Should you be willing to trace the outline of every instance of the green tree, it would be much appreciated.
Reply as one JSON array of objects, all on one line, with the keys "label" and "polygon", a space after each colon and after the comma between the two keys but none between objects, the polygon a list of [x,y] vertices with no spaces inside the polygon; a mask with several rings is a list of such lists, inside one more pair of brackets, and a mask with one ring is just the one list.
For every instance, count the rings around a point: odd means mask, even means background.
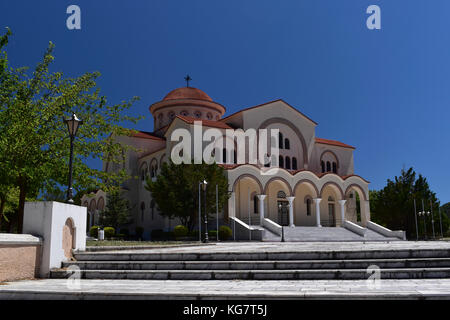
[{"label": "green tree", "polygon": [[98,72],[86,73],[76,78],[64,78],[62,72],[49,72],[49,66],[54,59],[53,55],[54,45],[50,43],[42,59],[30,75],[25,68],[13,68],[9,66],[7,54],[4,49],[11,34],[10,30],[0,38],[0,164],[0,189],[7,190],[15,185],[19,190],[18,221],[18,232],[22,231],[24,206],[27,196],[45,193],[50,194],[57,194],[56,190],[67,184],[70,143],[66,125],[61,121],[74,113],[85,122],[79,129],[74,146],[73,175],[73,187],[75,191],[94,185],[107,191],[113,186],[129,178],[124,169],[106,172],[91,168],[86,163],[86,159],[97,159],[117,163],[123,162],[125,152],[129,147],[119,143],[114,139],[118,135],[129,135],[132,131],[121,126],[125,122],[135,123],[139,118],[126,116],[127,112],[136,98],[113,105],[109,105],[105,97],[101,96],[95,80],[100,76]]},{"label": "green tree", "polygon": [[[224,169],[216,164],[181,164],[177,165],[172,162],[162,164],[161,172],[155,181],[147,179],[145,188],[150,191],[162,215],[171,218],[179,218],[182,224],[191,231],[198,221],[198,198],[199,182],[205,180],[208,182],[206,190],[206,198],[207,212],[209,217],[216,212],[216,185],[218,185],[218,201],[219,211],[221,211],[229,197],[228,191],[228,182],[225,176]],[[201,189],[202,213],[202,220],[204,215],[204,193]]]},{"label": "green tree", "polygon": [[110,226],[117,230],[119,226],[129,223],[130,219],[130,208],[129,201],[123,197],[122,197],[121,193],[120,188],[116,187],[110,191],[107,195],[107,200],[106,207],[104,211],[100,213],[100,219],[99,221],[102,226]]},{"label": "green tree", "polygon": [[450,217],[450,202],[447,203],[441,206],[441,213],[442,215],[446,215],[449,219]]},{"label": "green tree", "polygon": [[[387,184],[382,190],[370,192],[370,197],[371,219],[375,222],[385,226],[388,228],[398,230],[398,229],[405,230],[408,238],[411,239],[416,239],[416,227],[414,205],[414,198],[416,201],[416,211],[422,211],[422,198],[424,201],[425,210],[433,212],[435,234],[438,235],[440,231],[438,210],[439,203],[435,193],[431,191],[425,177],[419,174],[417,178],[412,167],[407,170],[402,169],[400,176],[396,176],[393,180],[388,179]],[[419,236],[425,234],[423,219],[418,217],[417,222],[419,232]],[[447,230],[449,225],[449,218],[442,217],[443,230]],[[428,217],[426,222],[428,237],[431,233],[431,217]]]}]

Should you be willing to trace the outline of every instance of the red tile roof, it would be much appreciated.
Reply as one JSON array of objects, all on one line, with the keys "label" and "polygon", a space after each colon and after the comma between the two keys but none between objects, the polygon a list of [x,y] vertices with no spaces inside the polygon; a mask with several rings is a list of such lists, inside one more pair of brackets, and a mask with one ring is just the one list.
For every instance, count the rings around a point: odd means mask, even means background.
[{"label": "red tile roof", "polygon": [[319,138],[315,138],[315,142],[317,143],[331,145],[343,147],[348,148],[355,149],[355,147],[348,145],[338,141],[325,139]]},{"label": "red tile roof", "polygon": [[178,115],[176,117],[189,124],[194,124],[194,121],[201,121],[203,126],[219,128],[224,129],[232,129],[232,127],[231,127],[225,123],[219,121],[209,120],[199,119],[191,117]]},{"label": "red tile roof", "polygon": [[164,141],[165,139],[155,135],[153,133],[149,132],[141,131],[137,130],[133,130],[133,131],[131,134],[132,137],[149,139],[156,140]]}]

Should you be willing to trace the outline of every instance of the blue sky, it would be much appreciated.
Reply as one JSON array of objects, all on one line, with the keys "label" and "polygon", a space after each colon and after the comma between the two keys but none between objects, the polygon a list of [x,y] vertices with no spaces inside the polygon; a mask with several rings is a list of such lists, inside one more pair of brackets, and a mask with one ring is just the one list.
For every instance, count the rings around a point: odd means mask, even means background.
[{"label": "blue sky", "polygon": [[[0,2],[0,29],[9,26],[15,35],[7,49],[12,65],[36,65],[50,40],[56,44],[54,70],[62,70],[66,76],[75,76],[87,71],[100,71],[102,75],[97,83],[110,102],[118,102],[138,95],[142,99],[132,107],[131,114],[147,116],[134,128],[151,132],[153,124],[147,107],[164,97],[170,90],[184,85],[183,78],[188,72],[193,79],[191,85],[202,89],[214,99],[227,107],[227,114],[280,97],[318,123],[316,133],[318,137],[338,140],[355,146],[355,173],[371,181],[370,189],[380,189],[404,167],[412,167],[427,178],[431,186],[443,203],[450,201],[450,60],[450,1],[443,0],[423,1],[308,0],[280,1],[271,0],[227,1],[196,0],[184,1],[143,0],[121,1],[104,0],[40,1],[9,0]],[[381,30],[367,30],[365,9],[373,3],[381,7]],[[70,31],[66,27],[66,9],[72,3],[81,7],[81,30]]]}]

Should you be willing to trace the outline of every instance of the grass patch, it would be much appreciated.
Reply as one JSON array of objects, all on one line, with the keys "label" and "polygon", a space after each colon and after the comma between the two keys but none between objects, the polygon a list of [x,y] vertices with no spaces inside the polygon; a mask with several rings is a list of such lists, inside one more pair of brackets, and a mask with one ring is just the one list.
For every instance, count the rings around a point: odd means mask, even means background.
[{"label": "grass patch", "polygon": [[134,241],[114,240],[110,240],[96,241],[88,240],[86,243],[87,246],[170,246],[184,244],[194,244],[199,242],[189,241]]}]

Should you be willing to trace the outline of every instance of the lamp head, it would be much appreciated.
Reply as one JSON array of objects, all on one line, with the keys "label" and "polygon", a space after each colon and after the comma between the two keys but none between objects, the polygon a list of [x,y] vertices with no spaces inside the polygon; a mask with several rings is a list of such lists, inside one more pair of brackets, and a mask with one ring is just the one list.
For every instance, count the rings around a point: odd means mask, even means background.
[{"label": "lamp head", "polygon": [[76,136],[78,130],[80,125],[84,122],[79,119],[78,119],[74,112],[73,114],[72,112],[72,117],[63,121],[67,124],[69,134],[72,138]]},{"label": "lamp head", "polygon": [[206,191],[207,183],[206,179],[205,181],[204,179],[202,183],[201,182],[203,191]]}]

